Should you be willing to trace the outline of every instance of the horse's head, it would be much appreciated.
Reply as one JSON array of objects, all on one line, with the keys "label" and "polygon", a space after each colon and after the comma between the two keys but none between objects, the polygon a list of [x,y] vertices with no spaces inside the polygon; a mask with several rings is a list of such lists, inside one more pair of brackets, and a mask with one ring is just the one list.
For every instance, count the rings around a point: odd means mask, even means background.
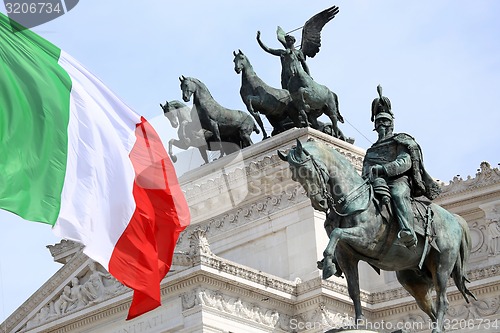
[{"label": "horse's head", "polygon": [[292,175],[292,179],[300,183],[305,190],[312,203],[313,208],[324,212],[328,211],[328,203],[324,192],[328,179],[327,180],[328,174],[325,169],[321,169],[318,165],[318,163],[306,148],[297,139],[297,146],[291,149],[287,155],[278,150],[278,154],[281,159],[288,162]]},{"label": "horse's head", "polygon": [[240,74],[243,69],[247,66],[248,62],[248,60],[241,50],[238,50],[238,53],[237,53],[233,51],[234,59],[234,61],[233,59],[235,65],[234,69],[237,74]]},{"label": "horse's head", "polygon": [[169,120],[171,125],[173,128],[177,128],[179,124],[178,122],[176,109],[177,110],[172,104],[167,101],[166,102],[165,106],[160,103],[160,105],[164,113],[164,116]]},{"label": "horse's head", "polygon": [[189,102],[191,97],[196,90],[196,85],[194,81],[189,78],[187,78],[182,75],[179,79],[181,83],[180,85],[182,93],[182,98],[185,102]]}]

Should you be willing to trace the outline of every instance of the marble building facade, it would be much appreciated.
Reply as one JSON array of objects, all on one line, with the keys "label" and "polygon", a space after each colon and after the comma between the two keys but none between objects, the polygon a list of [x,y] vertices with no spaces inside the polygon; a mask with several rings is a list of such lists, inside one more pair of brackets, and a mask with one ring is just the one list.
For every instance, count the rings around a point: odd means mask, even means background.
[{"label": "marble building facade", "polygon": [[[33,332],[154,333],[177,332],[322,332],[349,324],[353,311],[344,278],[322,279],[315,262],[321,257],[328,240],[323,227],[324,214],[314,210],[300,185],[291,180],[287,164],[278,159],[277,149],[287,150],[298,140],[321,140],[339,150],[360,171],[365,150],[310,129],[304,128],[291,130],[184,174],[180,180],[191,210],[192,224],[180,235],[171,271],[162,282],[162,306],[131,321],[125,320],[133,292],[119,283],[102,268],[84,255],[79,244],[64,240],[48,247],[55,261],[62,264],[61,269],[0,325],[0,331],[10,333]],[[467,305],[451,281],[449,291],[450,307],[447,316],[450,326],[448,331],[469,332],[472,324],[479,332],[489,324],[492,332],[500,331],[500,232],[500,170],[482,162],[476,175],[464,179],[456,177],[443,187],[443,193],[434,201],[466,219],[471,230],[472,251],[468,266],[469,287],[479,299]],[[373,327],[378,331],[393,332],[402,324],[409,331],[429,331],[428,319],[405,290],[399,285],[393,272],[383,272],[379,275],[363,262],[360,266],[362,302],[368,320],[372,323],[385,322],[384,326]]]}]

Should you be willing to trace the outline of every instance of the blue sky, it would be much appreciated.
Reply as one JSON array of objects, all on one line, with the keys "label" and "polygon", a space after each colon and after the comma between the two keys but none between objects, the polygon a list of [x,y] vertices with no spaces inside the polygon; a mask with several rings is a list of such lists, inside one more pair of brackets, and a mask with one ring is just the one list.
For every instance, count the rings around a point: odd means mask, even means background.
[{"label": "blue sky", "polygon": [[[376,138],[370,119],[370,106],[379,83],[384,87],[384,95],[390,98],[395,116],[395,131],[412,134],[423,148],[425,166],[434,178],[447,182],[457,175],[474,176],[482,160],[497,166],[500,161],[500,24],[498,20],[500,1],[494,0],[465,1],[461,0],[381,1],[366,0],[310,1],[287,0],[240,2],[223,0],[213,1],[149,1],[85,0],[61,17],[33,29],[77,59],[134,109],[152,122],[167,141],[174,134],[158,105],[166,100],[181,99],[178,76],[182,75],[196,77],[205,83],[216,100],[226,107],[243,110],[244,106],[239,95],[240,76],[233,71],[233,51],[240,49],[248,56],[257,74],[271,86],[280,87],[280,60],[262,51],[255,40],[257,30],[261,30],[261,38],[269,47],[281,47],[275,36],[276,25],[281,25],[287,31],[300,27],[312,15],[334,4],[340,6],[340,14],[323,29],[321,50],[316,57],[307,61],[313,78],[338,94],[341,112],[347,121],[341,128],[345,134],[356,138],[356,144],[366,150]],[[0,236],[0,322],[7,317],[62,266],[54,262],[45,246],[59,241],[52,233],[49,226],[24,221],[6,212],[0,211],[0,224],[3,231]],[[300,41],[300,31],[294,34]]]}]

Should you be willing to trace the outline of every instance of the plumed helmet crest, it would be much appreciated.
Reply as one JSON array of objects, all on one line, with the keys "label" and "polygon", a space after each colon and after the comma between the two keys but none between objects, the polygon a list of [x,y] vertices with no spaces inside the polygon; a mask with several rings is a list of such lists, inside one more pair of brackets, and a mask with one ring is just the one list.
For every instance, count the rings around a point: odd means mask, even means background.
[{"label": "plumed helmet crest", "polygon": [[372,123],[376,119],[378,119],[377,116],[379,113],[385,113],[389,115],[391,120],[395,118],[391,110],[391,104],[390,99],[382,95],[382,89],[381,85],[377,85],[377,90],[379,97],[375,98],[372,103],[371,112],[371,119]]}]

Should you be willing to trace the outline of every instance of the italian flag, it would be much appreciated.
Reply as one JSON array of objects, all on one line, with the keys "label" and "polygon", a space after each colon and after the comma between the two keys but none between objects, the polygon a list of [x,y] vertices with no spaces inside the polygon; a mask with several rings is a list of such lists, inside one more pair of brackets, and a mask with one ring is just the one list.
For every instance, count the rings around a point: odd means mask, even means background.
[{"label": "italian flag", "polygon": [[161,305],[160,283],[169,270],[178,235],[190,222],[188,205],[178,183],[174,168],[157,134],[147,121],[129,108],[108,89],[105,85],[70,56],[36,34],[19,26],[0,12],[0,208],[10,211],[27,220],[50,224],[58,237],[76,241],[85,245],[84,251],[88,256],[102,265],[118,280],[135,291],[127,319],[131,319]]}]

